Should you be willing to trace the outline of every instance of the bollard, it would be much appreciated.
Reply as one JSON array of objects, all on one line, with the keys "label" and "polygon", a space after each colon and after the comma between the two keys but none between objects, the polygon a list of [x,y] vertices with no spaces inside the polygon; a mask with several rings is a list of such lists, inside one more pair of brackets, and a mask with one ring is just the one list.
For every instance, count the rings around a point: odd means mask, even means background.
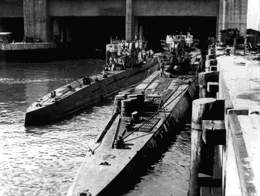
[{"label": "bollard", "polygon": [[217,97],[217,93],[219,90],[219,83],[217,82],[213,82],[209,81],[208,83],[207,81],[207,97],[212,97],[216,98]]},{"label": "bollard", "polygon": [[218,71],[218,67],[216,66],[210,66],[209,69],[210,72],[214,71]]},{"label": "bollard", "polygon": [[221,100],[213,98],[202,98],[193,101],[192,110],[191,137],[191,156],[190,173],[189,192],[189,196],[197,196],[201,194],[204,195],[208,195],[210,188],[206,187],[217,187],[213,190],[219,193],[219,187],[221,187],[221,171],[218,167],[219,163],[218,157],[215,152],[218,152],[218,148],[214,147],[217,145],[225,145],[225,140],[224,121],[223,121],[225,113],[224,110],[224,100]]},{"label": "bollard", "polygon": [[212,59],[210,60],[209,61],[209,66],[217,66],[217,59]]},{"label": "bollard", "polygon": [[210,67],[213,66],[217,66],[217,62],[218,63],[216,59],[212,59],[210,60],[206,60],[205,65],[205,71],[210,71]]},{"label": "bollard", "polygon": [[212,60],[216,59],[216,55],[214,54],[209,54],[206,56],[206,60]]},{"label": "bollard", "polygon": [[209,48],[208,50],[208,54],[211,55],[215,55],[216,57],[216,50],[212,48]]},{"label": "bollard", "polygon": [[217,99],[213,105],[208,119],[202,121],[202,137],[203,143],[201,155],[200,174],[208,175],[207,184],[201,183],[200,186],[201,196],[207,196],[210,192],[212,196],[213,195],[221,195],[222,191],[223,183],[222,179],[224,174],[222,169],[223,165],[223,154],[225,151],[226,137],[226,133],[224,120],[225,112],[225,101],[223,100]]},{"label": "bollard", "polygon": [[198,196],[199,194],[200,188],[198,182],[198,176],[200,165],[201,152],[202,140],[202,121],[203,119],[207,119],[206,116],[210,116],[210,111],[216,101],[216,99],[212,98],[203,98],[195,100],[194,99],[192,106],[192,113],[191,134],[191,156],[190,173],[189,192],[189,196]]},{"label": "bollard", "polygon": [[[198,77],[199,87],[199,96],[200,98],[204,98],[209,96],[212,97],[216,97],[216,86],[219,81],[219,72],[217,71],[213,71],[215,72],[205,72],[199,73]],[[212,86],[212,88],[209,88],[209,86]],[[218,91],[218,86],[217,89]]]}]

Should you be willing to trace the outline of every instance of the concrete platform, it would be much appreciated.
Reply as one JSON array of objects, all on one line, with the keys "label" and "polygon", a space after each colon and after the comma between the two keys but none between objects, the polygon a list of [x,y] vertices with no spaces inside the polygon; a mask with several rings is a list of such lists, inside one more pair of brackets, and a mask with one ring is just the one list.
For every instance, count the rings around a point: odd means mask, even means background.
[{"label": "concrete platform", "polygon": [[225,164],[224,167],[226,167],[225,172],[226,184],[225,195],[260,195],[260,114],[259,116],[260,108],[260,62],[251,60],[249,56],[220,56],[218,59],[218,68],[220,72],[219,91],[219,97],[225,99],[226,108],[231,108],[230,112],[227,112],[226,119],[226,124],[228,141],[227,143]]},{"label": "concrete platform", "polygon": [[16,43],[0,44],[0,50],[5,51],[11,51],[28,50],[36,50],[47,49],[56,48],[56,44],[51,42],[46,42],[32,43],[18,42],[14,42]]}]

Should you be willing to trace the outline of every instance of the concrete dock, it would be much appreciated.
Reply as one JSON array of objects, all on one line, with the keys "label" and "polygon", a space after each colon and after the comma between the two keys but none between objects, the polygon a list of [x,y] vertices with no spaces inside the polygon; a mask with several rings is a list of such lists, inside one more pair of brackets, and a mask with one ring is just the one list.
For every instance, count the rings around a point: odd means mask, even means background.
[{"label": "concrete dock", "polygon": [[260,143],[260,62],[253,59],[256,57],[250,54],[244,55],[225,55],[223,50],[215,50],[215,46],[211,46],[207,58],[204,72],[199,73],[199,99],[193,100],[192,115],[191,146],[191,173],[189,193],[190,196],[209,196],[207,195],[218,196],[222,195],[229,196],[260,196]]},{"label": "concrete dock", "polygon": [[32,43],[20,42],[16,42],[14,43],[0,44],[0,50],[5,51],[11,51],[34,50],[46,50],[54,48],[56,48],[56,44],[52,42],[46,42]]},{"label": "concrete dock", "polygon": [[225,176],[225,195],[260,195],[260,189],[260,127],[260,62],[252,60],[249,56],[234,56],[222,56],[218,57],[218,66],[220,75],[219,80],[219,98],[225,99],[226,117],[225,116],[227,134],[226,155],[224,159]]}]

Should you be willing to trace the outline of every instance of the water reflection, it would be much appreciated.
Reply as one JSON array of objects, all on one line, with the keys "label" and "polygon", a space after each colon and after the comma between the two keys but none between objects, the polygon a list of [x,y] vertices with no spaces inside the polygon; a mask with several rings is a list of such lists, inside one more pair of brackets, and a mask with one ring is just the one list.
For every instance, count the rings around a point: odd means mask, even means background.
[{"label": "water reflection", "polygon": [[83,75],[95,74],[101,72],[103,61],[97,60],[83,60],[81,61],[58,62],[45,64],[8,64],[4,63],[0,64],[0,141],[0,195],[64,195],[85,155],[88,153],[87,149],[102,127],[103,123],[111,113],[110,106],[110,101],[102,105],[92,108],[91,111],[85,111],[79,115],[56,124],[25,130],[23,125],[24,121],[24,113],[26,109],[30,104],[41,96],[54,89]]},{"label": "water reflection", "polygon": [[172,138],[169,144],[157,161],[154,162],[148,169],[140,178],[138,183],[130,190],[123,196],[185,196],[187,195],[189,175],[190,151],[190,127],[188,124],[176,135],[176,139]]},{"label": "water reflection", "polygon": [[[84,75],[89,75],[98,73],[102,70],[103,60],[83,60],[35,64],[7,63],[0,63],[0,188],[0,196],[11,196],[15,195],[34,196],[64,196],[66,193],[76,173],[86,154],[90,153],[89,149],[93,144],[95,138],[104,127],[112,112],[112,99],[105,100],[106,102],[86,110],[78,115],[74,116],[53,124],[40,127],[35,127],[28,129],[23,128],[25,109],[33,102],[48,92],[66,83],[74,80]],[[178,136],[176,141],[170,147],[168,151],[164,153],[163,157],[150,168],[147,173],[140,178],[140,182],[131,190],[125,195],[133,196],[146,195],[160,195],[165,192],[168,195],[182,195],[186,187],[187,169],[189,149],[188,145],[189,135],[184,131]]]}]

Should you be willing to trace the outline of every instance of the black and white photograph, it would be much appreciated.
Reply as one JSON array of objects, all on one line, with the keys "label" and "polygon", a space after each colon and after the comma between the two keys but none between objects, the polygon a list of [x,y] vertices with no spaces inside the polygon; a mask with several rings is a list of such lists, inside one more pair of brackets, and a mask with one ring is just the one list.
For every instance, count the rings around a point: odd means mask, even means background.
[{"label": "black and white photograph", "polygon": [[0,196],[260,196],[260,0],[0,0]]}]

